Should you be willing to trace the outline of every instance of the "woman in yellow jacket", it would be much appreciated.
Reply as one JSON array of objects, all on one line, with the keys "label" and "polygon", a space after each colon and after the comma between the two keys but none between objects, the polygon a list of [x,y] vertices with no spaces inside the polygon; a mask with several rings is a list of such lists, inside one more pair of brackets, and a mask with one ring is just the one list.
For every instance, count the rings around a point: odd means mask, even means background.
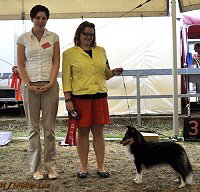
[{"label": "woman in yellow jacket", "polygon": [[86,178],[88,174],[88,163],[89,141],[89,133],[91,129],[93,136],[93,146],[96,156],[99,176],[105,178],[109,177],[109,173],[105,169],[104,164],[105,144],[103,131],[105,124],[110,124],[107,97],[107,92],[106,81],[115,75],[120,75],[122,72],[122,68],[117,68],[110,70],[106,55],[105,49],[96,45],[95,28],[95,24],[86,21],[81,23],[77,29],[75,34],[74,41],[75,46],[64,51],[63,55],[62,78],[67,112],[71,112],[75,109],[80,114],[80,118],[77,123],[78,130],[77,139],[77,149],[81,165],[80,171],[77,176],[80,178]]}]

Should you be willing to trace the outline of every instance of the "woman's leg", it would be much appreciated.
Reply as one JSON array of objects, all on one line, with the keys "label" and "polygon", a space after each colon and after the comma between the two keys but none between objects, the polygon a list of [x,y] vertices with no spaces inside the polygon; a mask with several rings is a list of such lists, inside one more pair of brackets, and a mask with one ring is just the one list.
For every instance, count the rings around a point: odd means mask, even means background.
[{"label": "woman's leg", "polygon": [[100,172],[105,172],[104,163],[105,150],[105,146],[104,133],[103,134],[104,129],[104,125],[94,125],[96,126],[92,126],[91,130],[93,134],[93,146],[96,156],[97,164],[99,173]]},{"label": "woman's leg", "polygon": [[30,171],[38,176],[39,175],[42,179],[43,175],[42,177],[41,155],[41,151],[40,134],[40,129],[39,125],[40,121],[40,95],[36,94],[35,94],[31,91],[30,91],[25,87],[24,86],[23,93],[23,100],[25,111],[27,122],[29,130],[29,138],[30,146],[29,144],[30,158]]},{"label": "woman's leg", "polygon": [[80,172],[83,173],[87,173],[88,171],[88,160],[89,144],[89,135],[90,129],[89,127],[85,127],[83,128],[78,128],[77,141],[77,149],[81,165],[81,167]]},{"label": "woman's leg", "polygon": [[42,115],[44,134],[44,165],[45,169],[48,173],[48,175],[50,179],[54,179],[58,177],[58,175],[56,171],[56,154],[55,135],[56,120],[58,105],[59,98],[58,91],[58,83],[56,82],[53,87],[44,94],[41,95],[41,103]]}]

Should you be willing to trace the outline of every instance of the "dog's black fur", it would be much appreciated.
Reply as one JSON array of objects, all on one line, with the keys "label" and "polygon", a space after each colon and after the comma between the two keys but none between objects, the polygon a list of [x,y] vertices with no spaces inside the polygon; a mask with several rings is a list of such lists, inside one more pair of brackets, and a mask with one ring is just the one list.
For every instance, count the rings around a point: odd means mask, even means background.
[{"label": "dog's black fur", "polygon": [[124,137],[121,142],[126,148],[128,155],[129,156],[133,159],[136,167],[137,174],[135,180],[136,183],[141,183],[142,181],[142,172],[142,168],[148,168],[155,165],[162,164],[168,164],[177,172],[180,177],[181,181],[181,185],[178,187],[181,188],[185,186],[185,184],[192,184],[193,172],[192,167],[190,163],[187,155],[183,147],[180,145],[176,143],[170,142],[146,142],[143,136],[136,128],[129,126],[127,126],[128,129]]}]

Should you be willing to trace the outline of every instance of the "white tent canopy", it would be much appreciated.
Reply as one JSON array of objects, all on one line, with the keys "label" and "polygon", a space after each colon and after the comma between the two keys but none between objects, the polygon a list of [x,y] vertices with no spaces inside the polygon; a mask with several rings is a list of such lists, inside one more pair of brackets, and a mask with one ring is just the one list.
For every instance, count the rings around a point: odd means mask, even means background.
[{"label": "white tent canopy", "polygon": [[[120,17],[123,15],[127,17],[140,16],[167,16],[168,14],[169,0],[85,0],[87,1],[79,0],[5,0],[0,0],[0,20],[12,20],[29,19],[29,12],[32,7],[37,4],[41,4],[47,6],[51,13],[50,18],[64,19],[65,18],[107,18]],[[188,11],[198,9],[200,9],[200,0],[179,0],[180,11]]]},{"label": "white tent canopy", "polygon": [[200,1],[198,0],[179,0],[179,4],[180,10],[181,12],[185,12],[195,10],[200,9]]},{"label": "white tent canopy", "polygon": [[172,14],[173,44],[173,98],[174,108],[173,115],[174,135],[177,136],[178,131],[177,127],[178,123],[178,103],[177,62],[177,57],[176,18],[176,4],[178,1],[181,12],[193,10],[200,9],[200,0],[88,0],[86,1],[80,0],[22,0],[0,0],[0,20],[20,20],[29,19],[29,12],[32,7],[37,4],[42,4],[48,7],[51,13],[50,18],[58,18],[62,19],[67,18],[112,18],[144,16],[169,16],[169,7],[172,3]]}]

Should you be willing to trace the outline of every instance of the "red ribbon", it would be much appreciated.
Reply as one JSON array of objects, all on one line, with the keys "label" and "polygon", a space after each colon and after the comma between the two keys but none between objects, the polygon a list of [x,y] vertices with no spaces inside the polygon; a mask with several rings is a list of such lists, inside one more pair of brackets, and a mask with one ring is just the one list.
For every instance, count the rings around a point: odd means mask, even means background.
[{"label": "red ribbon", "polygon": [[22,80],[19,75],[17,68],[17,66],[13,66],[12,69],[12,77],[11,88],[15,88],[13,89],[17,90],[16,94],[15,98],[16,96],[16,100],[22,100],[21,92],[20,88],[21,86]]},{"label": "red ribbon", "polygon": [[69,144],[71,146],[77,146],[76,137],[77,121],[76,119],[70,119],[69,117],[68,124],[68,128],[67,135],[65,139],[65,144]]}]

